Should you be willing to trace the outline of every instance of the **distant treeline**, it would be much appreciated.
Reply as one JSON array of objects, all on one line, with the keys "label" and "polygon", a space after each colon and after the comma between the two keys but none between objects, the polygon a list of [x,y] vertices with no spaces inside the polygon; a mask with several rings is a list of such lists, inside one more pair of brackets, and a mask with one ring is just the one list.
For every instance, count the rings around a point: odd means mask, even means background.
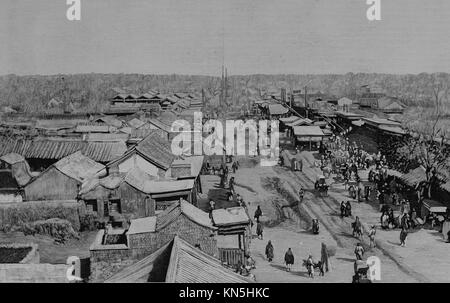
[{"label": "distant treeline", "polygon": [[[209,99],[218,94],[221,86],[219,77],[205,76],[177,75],[110,74],[77,74],[75,75],[60,75],[44,76],[40,75],[24,76],[8,75],[0,77],[0,106],[10,106],[16,110],[26,112],[48,112],[47,104],[53,98],[57,98],[67,104],[71,102],[76,105],[77,110],[83,112],[96,112],[104,110],[108,104],[108,100],[114,93],[111,89],[115,87],[135,93],[145,92],[153,88],[163,93],[182,92],[199,92],[203,87]],[[446,73],[407,75],[375,74],[360,73],[348,73],[344,75],[258,75],[233,76],[229,77],[227,97],[231,104],[237,105],[244,104],[248,97],[254,97],[268,90],[277,91],[282,88],[293,89],[302,89],[305,85],[310,90],[318,90],[336,97],[346,96],[350,98],[356,98],[362,85],[380,88],[391,96],[400,97],[407,105],[429,107],[434,105],[435,91],[443,92],[448,86],[450,82],[450,75]],[[448,108],[449,103],[447,96],[441,98],[442,106]]]}]

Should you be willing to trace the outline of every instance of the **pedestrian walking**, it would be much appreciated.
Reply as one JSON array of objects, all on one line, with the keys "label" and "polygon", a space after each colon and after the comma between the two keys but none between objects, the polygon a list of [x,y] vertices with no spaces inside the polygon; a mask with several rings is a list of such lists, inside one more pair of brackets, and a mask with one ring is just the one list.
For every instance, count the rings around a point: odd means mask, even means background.
[{"label": "pedestrian walking", "polygon": [[348,217],[352,215],[351,209],[352,209],[350,202],[351,201],[347,201],[346,204],[346,212],[345,216]]},{"label": "pedestrian walking", "polygon": [[290,247],[285,254],[285,257],[286,271],[291,271],[291,268],[294,263],[294,256],[292,251]]},{"label": "pedestrian walking", "polygon": [[375,247],[375,240],[376,230],[375,225],[372,225],[372,226],[370,230],[368,235],[370,240],[370,248]]},{"label": "pedestrian walking", "polygon": [[263,239],[263,228],[262,223],[258,221],[257,223],[257,227],[256,231],[258,239],[264,240]]},{"label": "pedestrian walking", "polygon": [[301,203],[303,200],[304,194],[304,190],[301,186],[300,188],[299,193],[299,202]]},{"label": "pedestrian walking", "polygon": [[254,219],[257,221],[255,222],[259,222],[259,218],[263,215],[262,211],[259,205],[258,205],[256,210],[254,214]]},{"label": "pedestrian walking", "polygon": [[343,218],[346,214],[346,205],[344,201],[342,201],[340,206],[341,218]]},{"label": "pedestrian walking", "polygon": [[400,246],[404,247],[406,243],[406,238],[407,240],[408,233],[405,227],[402,227],[402,229],[400,233]]},{"label": "pedestrian walking", "polygon": [[266,244],[265,253],[266,257],[270,263],[273,260],[274,256],[274,248],[270,240],[269,239],[267,246]]},{"label": "pedestrian walking", "polygon": [[312,255],[309,255],[309,256],[305,263],[308,272],[308,276],[311,278],[314,278],[314,263]]},{"label": "pedestrian walking", "polygon": [[362,247],[361,243],[357,243],[357,247],[356,245],[355,250],[354,252],[356,256],[357,261],[358,260],[362,260],[363,258],[364,252],[365,252],[363,247]]}]

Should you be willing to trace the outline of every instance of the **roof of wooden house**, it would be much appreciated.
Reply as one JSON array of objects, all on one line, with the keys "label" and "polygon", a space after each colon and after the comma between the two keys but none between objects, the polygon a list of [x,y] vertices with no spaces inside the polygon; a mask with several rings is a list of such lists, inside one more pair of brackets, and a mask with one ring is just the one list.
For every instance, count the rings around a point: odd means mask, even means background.
[{"label": "roof of wooden house", "polygon": [[207,254],[200,249],[195,247],[176,235],[173,240],[166,244],[150,255],[120,271],[104,282],[109,283],[132,283],[155,282],[180,283],[248,283],[252,281],[222,266],[221,261]]}]

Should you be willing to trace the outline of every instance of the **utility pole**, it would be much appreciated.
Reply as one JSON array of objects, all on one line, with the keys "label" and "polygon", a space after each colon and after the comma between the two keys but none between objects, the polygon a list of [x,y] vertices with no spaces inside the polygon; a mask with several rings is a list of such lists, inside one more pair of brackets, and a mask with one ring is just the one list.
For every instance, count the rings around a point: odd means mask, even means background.
[{"label": "utility pole", "polygon": [[305,110],[305,114],[306,118],[309,118],[308,111],[307,95],[307,86],[305,86],[304,89],[304,100]]},{"label": "utility pole", "polygon": [[228,104],[227,103],[227,99],[228,95],[227,97],[228,81],[227,72],[227,68],[225,68],[225,72],[224,87],[224,103],[227,107]]}]

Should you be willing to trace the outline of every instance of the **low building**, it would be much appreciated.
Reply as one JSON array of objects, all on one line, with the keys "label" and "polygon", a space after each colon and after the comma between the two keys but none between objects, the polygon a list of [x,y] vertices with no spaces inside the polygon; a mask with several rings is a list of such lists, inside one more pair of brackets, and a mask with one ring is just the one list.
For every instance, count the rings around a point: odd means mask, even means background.
[{"label": "low building", "polygon": [[105,230],[99,231],[96,238],[90,248],[91,272],[91,279],[94,281],[103,281],[129,265],[152,254],[174,240],[175,237],[179,237],[191,245],[199,248],[206,254],[212,256],[218,256],[217,246],[215,237],[217,230],[213,225],[208,213],[202,211],[186,201],[181,200],[161,213],[156,216],[136,219],[131,221],[130,229],[109,230],[105,234]]},{"label": "low building", "polygon": [[296,145],[309,146],[310,151],[311,150],[313,146],[313,144],[318,146],[319,143],[325,141],[326,136],[322,130],[319,126],[296,126],[294,127],[293,128],[293,133],[295,137],[295,139]]},{"label": "low building", "polygon": [[79,151],[60,160],[32,179],[24,187],[24,195],[26,200],[67,200],[76,199],[82,183],[86,180],[104,169],[104,166],[83,155],[80,151]]},{"label": "low building", "polygon": [[18,154],[14,153],[10,153],[0,157],[0,201],[22,201],[22,197],[20,194],[21,188],[30,181],[32,177],[37,174],[32,173],[28,164],[24,157]]},{"label": "low building", "polygon": [[222,262],[231,266],[236,266],[240,263],[245,265],[245,255],[249,253],[249,247],[252,237],[251,224],[251,220],[245,208],[243,207],[232,207],[230,208],[216,209],[212,211],[212,218],[214,226],[218,227],[218,237],[217,235],[218,242],[219,258]]},{"label": "low building", "polygon": [[107,164],[108,169],[112,170],[116,170],[121,173],[126,173],[134,168],[138,167],[143,171],[150,175],[164,177],[164,176],[175,158],[171,150],[170,143],[166,140],[162,139],[157,133],[152,133],[146,137],[135,146],[130,149],[120,157]]},{"label": "low building", "polygon": [[175,236],[179,236],[193,245],[199,245],[203,251],[212,256],[218,256],[216,239],[214,238],[218,228],[214,226],[208,213],[203,211],[184,200],[180,200],[163,212],[157,215],[155,219],[144,218],[139,220],[148,220],[147,224],[137,221],[132,221],[130,228],[127,234],[129,247],[133,251],[133,255],[138,258],[142,256],[148,255],[172,240]]}]

